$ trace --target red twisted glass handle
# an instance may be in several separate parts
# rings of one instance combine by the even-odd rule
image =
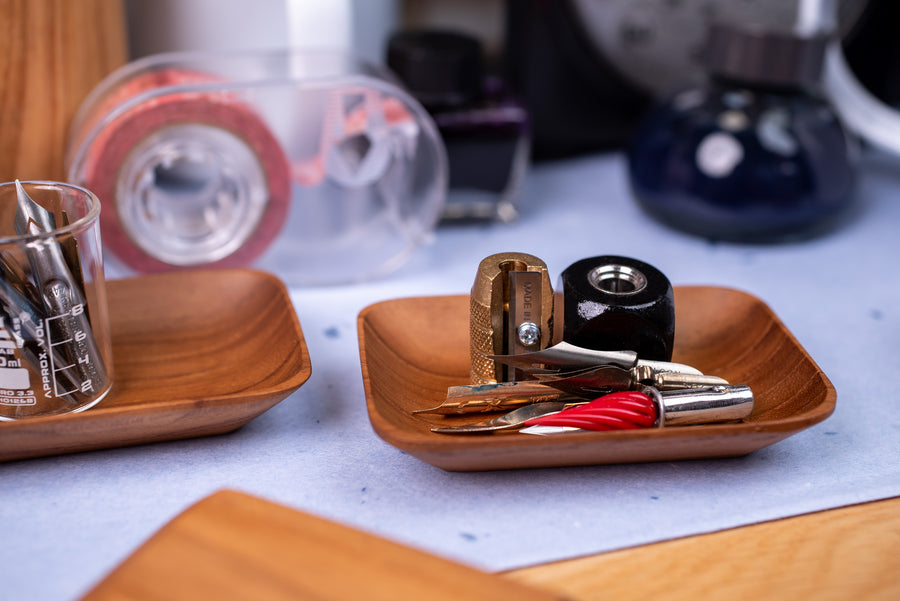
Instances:
[[[653,426],[658,418],[658,407],[648,395],[637,391],[623,391],[609,394],[598,398],[586,404],[568,408],[556,413],[529,419],[523,426],[546,426],[569,427],[598,431],[648,428]]]

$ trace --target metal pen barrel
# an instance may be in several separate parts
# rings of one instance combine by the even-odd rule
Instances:
[[[663,426],[672,426],[743,420],[751,415],[754,405],[754,396],[749,386],[741,385],[724,385],[701,389],[696,388],[661,392],[651,387],[647,387],[641,390],[652,397],[658,405],[660,417],[659,424]]]

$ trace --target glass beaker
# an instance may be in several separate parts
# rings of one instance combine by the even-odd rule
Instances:
[[[105,397],[112,385],[111,341],[98,221],[101,206],[96,196],[84,188],[51,181],[0,183],[0,421],[81,411],[93,406]]]

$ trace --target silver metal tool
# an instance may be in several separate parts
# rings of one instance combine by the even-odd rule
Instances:
[[[519,368],[530,374],[567,372],[604,365],[612,365],[628,369],[640,366],[647,366],[660,373],[669,372],[701,375],[700,371],[691,366],[679,363],[640,359],[635,351],[603,351],[584,348],[563,341],[542,350],[505,355],[492,355],[487,357],[495,362]]]
[[[719,377],[706,375],[664,371],[658,370],[645,364],[628,369],[612,365],[603,365],[574,372],[565,373],[561,375],[553,374],[534,374],[540,383],[568,394],[580,397],[594,397],[598,395],[620,390],[637,390],[645,386],[652,386],[660,390],[692,389],[728,385],[729,382]]]
[[[56,397],[64,398],[70,395],[89,394],[105,385],[108,375],[101,355],[94,339],[88,317],[82,284],[73,274],[74,268],[70,266],[59,243],[52,238],[42,239],[38,238],[26,245],[25,250],[36,290],[42,305],[40,312],[45,330],[46,349],[51,360],[49,370],[52,375]],[[20,235],[38,235],[51,232],[58,228],[54,215],[35,202],[26,192],[20,183],[16,181],[18,205],[14,221],[15,232]],[[6,302],[22,302],[7,295]]]
[[[30,298],[28,284],[16,278],[7,262],[0,257],[0,326],[7,336],[15,336],[16,331],[9,322],[15,318],[21,330],[20,339],[8,341],[0,340],[0,344],[8,344],[10,348],[17,348],[27,362],[33,366],[39,366],[41,362],[41,355],[46,349],[46,356],[50,357],[52,365],[64,365],[66,360],[58,351],[56,347],[43,347],[33,344],[26,344],[24,340],[39,340],[44,336],[43,325],[42,306],[39,299]],[[65,381],[66,390],[70,390],[80,386],[80,379],[68,369],[59,374]],[[66,396],[60,398],[72,404],[77,400]]]
[[[646,387],[641,390],[651,396],[656,403],[660,413],[659,426],[673,426],[742,420],[750,416],[754,406],[754,397],[749,385],[725,385],[692,390],[679,390],[661,391],[653,387]]]

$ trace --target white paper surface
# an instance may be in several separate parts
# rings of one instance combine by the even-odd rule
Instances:
[[[499,570],[720,529],[900,494],[900,398],[893,380],[900,367],[900,273],[900,173],[897,162],[868,160],[859,187],[864,206],[859,216],[825,238],[800,243],[770,246],[715,244],[662,227],[643,215],[628,193],[623,157],[609,154],[536,167],[527,179],[519,223],[441,228],[434,241],[392,277],[365,285],[291,291],[311,354],[312,376],[299,391],[237,432],[228,435],[0,464],[0,565],[5,565],[0,600],[62,601],[78,598],[179,512],[220,488],[238,489],[488,570]],[[372,432],[366,413],[357,346],[356,316],[369,303],[398,297],[468,293],[479,260],[501,250],[528,252],[546,260],[552,279],[577,259],[604,254],[629,255],[657,266],[676,285],[700,284],[734,287],[757,295],[774,310],[838,388],[837,411],[828,420],[770,447],[738,459],[451,474],[421,462],[383,442]]]

